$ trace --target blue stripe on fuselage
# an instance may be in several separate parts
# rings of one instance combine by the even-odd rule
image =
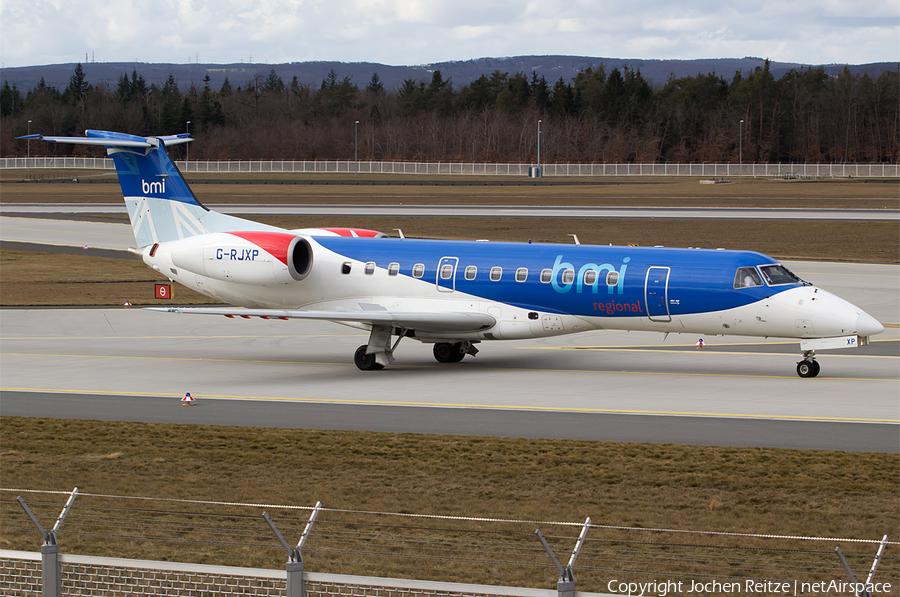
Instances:
[[[538,311],[586,316],[626,316],[646,315],[645,282],[649,267],[670,267],[666,300],[669,313],[674,316],[723,310],[747,305],[799,285],[794,284],[733,289],[737,268],[778,263],[770,257],[756,252],[634,247],[398,239],[362,239],[318,237],[314,240],[333,252],[361,262],[375,262],[379,268],[387,268],[390,263],[400,263],[400,275],[411,276],[414,264],[422,263],[425,267],[424,282],[435,284],[438,276],[438,265],[442,257],[457,257],[459,261],[454,276],[455,289],[480,298]],[[598,282],[593,287],[580,283],[587,268],[598,271]],[[553,269],[553,283],[541,283],[540,274],[543,269]],[[498,266],[502,268],[502,280],[495,282],[489,279],[490,269]],[[515,282],[516,269],[524,267],[528,269],[527,282]],[[464,271],[468,265],[475,265],[478,271],[474,280],[465,280]],[[564,269],[573,269],[576,275],[573,283],[563,283]],[[607,286],[608,271],[617,271],[619,279],[615,285]]]

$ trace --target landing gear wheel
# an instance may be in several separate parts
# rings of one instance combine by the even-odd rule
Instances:
[[[463,352],[461,343],[457,343],[453,344],[449,343],[435,343],[433,349],[433,354],[436,360],[441,363],[456,363],[461,361],[467,353]]]
[[[354,362],[359,369],[365,371],[384,369],[384,366],[377,363],[375,354],[366,354],[367,345],[361,345],[356,351],[354,355]]]
[[[804,378],[815,377],[820,373],[820,366],[818,362],[814,360],[802,360],[797,365],[797,372],[799,376]]]

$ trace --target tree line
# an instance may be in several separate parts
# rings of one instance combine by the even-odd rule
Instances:
[[[833,77],[820,68],[793,70],[776,80],[766,64],[747,74],[737,72],[730,81],[715,73],[671,79],[657,87],[630,68],[607,70],[601,65],[581,71],[569,82],[562,78],[551,84],[540,74],[494,72],[458,87],[435,70],[430,82],[407,79],[398,89],[386,90],[376,74],[362,87],[332,70],[320,85],[283,80],[273,69],[234,86],[227,78],[219,89],[211,89],[209,76],[182,92],[172,74],[163,84],[149,83],[136,71],[121,74],[116,86],[88,84],[82,64],[77,65],[63,92],[42,82],[25,94],[7,82],[0,88],[0,156],[24,156],[26,142],[13,140],[28,130],[47,135],[81,135],[86,128],[121,131],[141,135],[162,135],[190,131],[196,138],[190,149],[191,160],[283,160],[378,160],[536,163],[539,125],[542,163],[712,162],[725,163],[765,163],[897,162],[900,157],[900,71],[886,71],[876,78],[844,71]],[[96,147],[31,144],[31,155],[90,154]]]

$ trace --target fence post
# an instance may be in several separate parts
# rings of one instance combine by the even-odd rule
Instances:
[[[870,597],[871,594],[869,588],[873,585],[875,574],[884,552],[888,540],[888,536],[884,535],[881,542],[874,561],[868,574],[865,583],[859,583],[848,564],[839,546],[834,548],[855,590],[858,597]]]
[[[321,502],[318,501],[296,547],[291,547],[285,539],[269,516],[264,512],[262,516],[276,535],[288,554],[288,560],[286,564],[287,579],[286,584],[286,597],[306,597],[304,577],[304,567],[302,555],[302,549],[308,539],[313,524],[321,508]]]
[[[557,585],[558,597],[575,597],[575,581],[573,568],[578,555],[583,545],[586,535],[591,523],[590,517],[588,517],[585,522],[569,560],[565,567],[562,566],[542,534],[538,528],[535,532],[559,573]]]
[[[42,597],[60,597],[62,593],[61,588],[61,578],[58,555],[59,549],[57,539],[57,533],[78,492],[77,486],[71,494],[51,531],[46,531],[21,497],[17,495],[17,501],[24,510],[43,537],[44,541],[41,547],[42,561]]]

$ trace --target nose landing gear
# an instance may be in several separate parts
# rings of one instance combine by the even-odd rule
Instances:
[[[797,365],[797,374],[801,377],[806,378],[818,376],[820,369],[820,365],[815,359],[815,350],[803,351],[803,360],[799,361]]]

